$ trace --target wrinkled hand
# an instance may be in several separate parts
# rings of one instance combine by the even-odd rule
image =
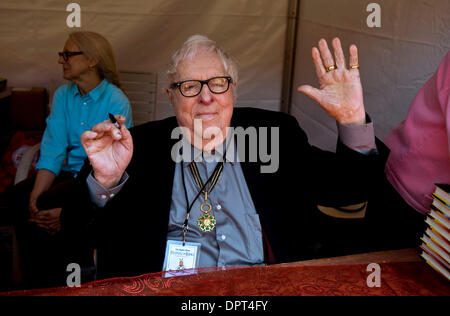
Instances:
[[[55,234],[61,230],[61,225],[60,220],[61,208],[57,208],[53,209],[45,210],[39,212],[30,219],[29,221],[36,224],[36,226],[46,229],[47,231],[50,235],[54,235]]]
[[[347,69],[344,55],[339,38],[335,38],[332,42],[334,50],[334,59],[329,49],[326,40],[322,39],[319,42],[319,48],[314,47],[312,50],[312,56],[320,86],[320,90],[308,85],[303,85],[298,87],[298,91],[305,94],[320,104],[324,110],[341,124],[365,124],[365,110],[363,100],[363,92],[358,69]],[[358,51],[356,45],[351,45],[349,50],[350,54],[349,62],[349,66],[354,66],[358,65]],[[336,65],[336,70],[327,71],[328,67]]]
[[[133,144],[131,134],[123,123],[125,121],[125,117],[119,115],[115,117],[121,126],[120,131],[108,120],[100,123],[94,126],[91,131],[84,132],[81,136],[81,142],[93,168],[93,174],[97,181],[105,187],[110,188],[118,184],[130,161],[133,153]]]

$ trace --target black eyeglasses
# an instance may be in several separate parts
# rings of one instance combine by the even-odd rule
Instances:
[[[194,97],[199,95],[204,85],[206,84],[211,92],[217,94],[221,94],[226,92],[229,88],[230,82],[232,82],[232,78],[228,76],[224,76],[222,77],[215,77],[205,80],[188,80],[180,82],[172,83],[170,86],[171,89],[174,89],[178,87],[182,95],[186,97]]]
[[[80,55],[84,53],[81,51],[76,52],[64,51],[65,52],[60,52],[58,53],[59,57],[61,57],[67,62],[69,58],[76,55]]]

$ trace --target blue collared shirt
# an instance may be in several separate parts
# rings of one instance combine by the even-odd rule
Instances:
[[[77,174],[83,165],[86,155],[84,148],[82,146],[80,137],[83,132],[90,129],[95,125],[105,120],[109,119],[108,113],[125,116],[126,120],[124,124],[128,127],[132,126],[132,114],[129,101],[122,91],[113,84],[104,79],[99,85],[84,96],[80,93],[77,85],[72,83],[66,84],[58,88],[54,93],[51,113],[46,121],[47,125],[42,140],[40,158],[36,168],[39,169],[46,169],[58,176],[61,170]]]
[[[215,217],[217,223],[215,229],[209,232],[204,232],[199,228],[197,221],[203,214],[199,208],[204,201],[204,193],[195,201],[190,213],[186,238],[187,242],[201,243],[198,267],[214,267],[237,266],[260,265],[264,264],[264,255],[262,231],[259,216],[256,210],[239,161],[237,149],[234,142],[232,133],[228,133],[226,142],[216,148],[215,153],[211,155],[194,148],[188,143],[184,148],[188,148],[194,151],[191,158],[176,164],[175,170],[168,229],[167,240],[182,241],[183,224],[186,218],[187,204],[192,202],[200,189],[196,183],[189,167],[193,160],[196,164],[201,178],[204,183],[213,173],[218,161],[221,161],[227,145],[227,158],[221,175],[216,185],[207,197],[212,209],[209,214]],[[189,201],[187,202],[184,193],[185,185]],[[185,183],[183,183],[182,171],[184,173]]]

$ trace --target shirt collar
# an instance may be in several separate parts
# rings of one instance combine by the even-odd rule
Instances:
[[[94,102],[97,102],[107,87],[108,83],[109,82],[105,79],[103,79],[94,89],[87,93],[84,97],[86,97],[88,96],[93,99]],[[74,95],[75,95],[79,94],[81,97],[81,93],[80,93],[77,85],[76,84],[72,84],[72,91]]]

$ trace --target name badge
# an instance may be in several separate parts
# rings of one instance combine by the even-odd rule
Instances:
[[[182,242],[178,241],[168,240],[167,243],[164,263],[163,266],[163,271],[179,271],[181,272],[186,269],[193,269],[198,267],[199,256],[201,244],[199,243],[194,243],[186,242],[184,246]]]

